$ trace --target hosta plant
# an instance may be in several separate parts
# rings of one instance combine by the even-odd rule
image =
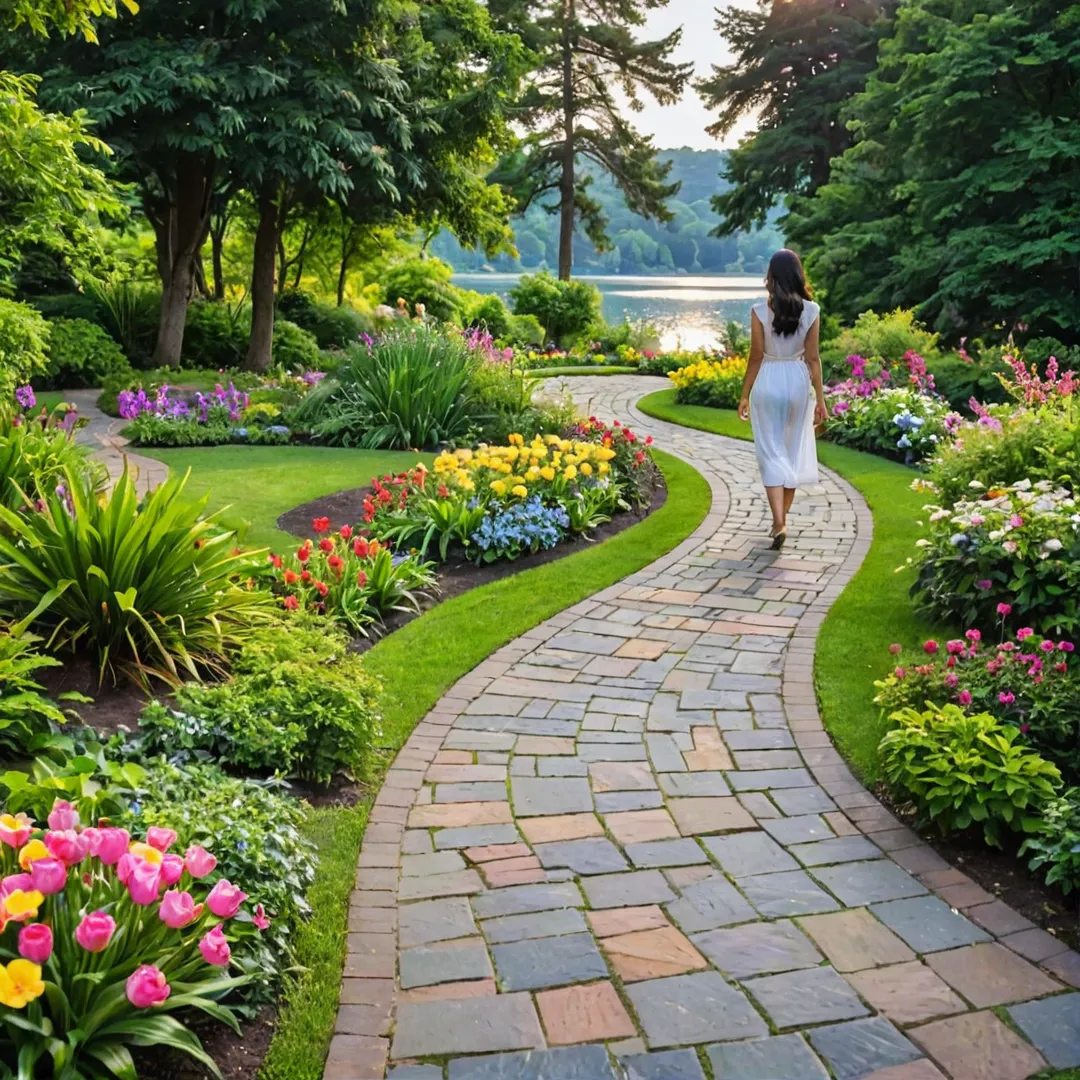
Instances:
[[[1019,854],[1029,856],[1029,867],[1034,871],[1040,871],[1048,884],[1058,885],[1066,895],[1075,890],[1080,890],[1080,788],[1070,788],[1060,798],[1049,801],[1044,808],[1041,822],[1037,831],[1025,840]]]
[[[1039,828],[1041,811],[1062,784],[1058,768],[1024,745],[1019,730],[985,713],[967,716],[957,704],[949,706],[901,710],[891,717],[897,726],[883,738],[879,750],[887,780],[898,793],[911,799],[917,810],[946,834],[981,827],[986,843],[999,847],[1002,828],[1032,834]]]
[[[144,684],[151,675],[176,685],[184,675],[198,678],[202,670],[223,668],[228,649],[239,643],[270,607],[269,595],[250,586],[249,578],[256,560],[236,547],[235,536],[202,515],[207,501],[187,498],[184,491],[187,477],[171,477],[142,500],[127,469],[108,496],[99,496],[92,483],[69,467],[62,487],[42,500],[41,508],[20,515],[0,505],[0,609],[47,639],[54,650],[84,650],[95,658],[101,676],[123,673]]]
[[[0,1006],[0,1060],[11,1076],[31,1077],[48,1074],[56,1080],[115,1077],[130,1080],[137,1076],[129,1047],[171,1047],[191,1055],[217,1077],[221,1074],[194,1034],[171,1013],[197,1009],[239,1030],[231,1009],[222,1000],[250,977],[232,973],[231,944],[270,925],[262,910],[243,911],[246,895],[239,886],[221,879],[210,889],[201,882],[215,868],[216,858],[197,844],[182,854],[172,852],[177,833],[152,826],[139,841],[117,827],[84,827],[77,811],[69,802],[57,801],[43,829],[25,815],[0,815],[0,856],[5,874],[0,884]]]

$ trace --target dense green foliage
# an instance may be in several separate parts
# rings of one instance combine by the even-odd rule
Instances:
[[[64,389],[99,386],[110,375],[129,371],[127,360],[117,343],[98,325],[83,319],[56,319],[50,325],[49,358],[45,381],[51,386]]]
[[[43,499],[52,494],[63,481],[68,471],[77,473],[92,469],[91,481],[96,488],[101,472],[89,464],[82,448],[77,445],[72,431],[59,427],[55,417],[43,424],[28,411],[25,415],[0,412],[0,504],[16,511],[39,499]]]
[[[42,694],[40,685],[35,681],[35,673],[42,668],[60,666],[60,662],[39,652],[40,641],[31,634],[13,633],[9,627],[0,627],[0,745],[6,754],[16,757],[29,753],[36,738],[47,733],[51,724],[64,722],[66,718],[60,708]]]
[[[1043,806],[1040,825],[1036,832],[1026,838],[1020,854],[1029,856],[1030,869],[1041,871],[1047,883],[1059,886],[1066,895],[1080,888],[1080,788],[1070,788],[1059,798],[1050,800]]]
[[[16,387],[27,384],[33,376],[39,375],[46,369],[50,331],[50,326],[38,311],[28,305],[0,298],[0,401],[9,402]]]
[[[546,273],[523,276],[510,292],[515,314],[535,316],[543,326],[547,340],[562,344],[573,344],[600,319],[601,295],[595,287],[583,281],[560,281]]]

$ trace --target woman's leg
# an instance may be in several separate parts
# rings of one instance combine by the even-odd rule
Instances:
[[[767,486],[765,490],[773,517],[773,534],[785,527],[785,499],[786,489],[781,486]]]
[[[794,488],[785,488],[783,496],[784,520],[786,524],[786,516],[790,511],[796,491]]]

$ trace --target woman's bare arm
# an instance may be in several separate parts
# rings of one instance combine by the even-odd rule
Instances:
[[[764,351],[764,330],[757,313],[752,311],[751,316],[751,344],[747,368],[742,389],[741,398],[738,408],[738,416],[744,421],[749,420],[749,398],[760,368]]]
[[[808,365],[815,394],[815,424],[823,424],[827,419],[827,410],[824,394],[819,349],[820,318],[816,318],[806,337],[804,349],[805,361]]]

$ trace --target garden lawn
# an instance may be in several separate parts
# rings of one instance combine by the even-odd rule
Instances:
[[[887,651],[893,642],[904,645],[903,656],[909,663],[929,636],[953,636],[916,611],[908,595],[915,574],[904,566],[921,532],[919,523],[927,497],[910,490],[915,471],[874,455],[819,440],[818,451],[821,462],[844,477],[862,494],[874,515],[873,545],[857,575],[832,607],[818,638],[815,662],[815,680],[823,722],[842,753],[869,786],[882,777],[877,748],[888,723],[874,703],[874,684],[896,660]],[[741,421],[734,411],[676,404],[674,389],[646,396],[638,405],[643,413],[665,421],[736,438],[751,439],[750,425]]]
[[[638,369],[632,366],[572,365],[532,369],[527,372],[530,377],[543,378],[583,375],[615,375],[636,374]]]
[[[669,455],[656,453],[669,489],[666,504],[639,524],[590,549],[480,587],[442,603],[378,643],[366,656],[366,665],[385,682],[383,752],[368,779],[368,800],[351,810],[315,810],[306,831],[319,847],[317,879],[309,894],[314,914],[296,936],[297,963],[305,969],[285,992],[275,1035],[259,1080],[319,1080],[336,1015],[344,951],[349,896],[354,883],[356,860],[370,807],[393,756],[444,691],[500,647],[555,614],[648,565],[686,539],[703,520],[712,502],[708,484],[694,469]]]
[[[165,462],[173,472],[192,471],[187,490],[192,495],[210,494],[209,510],[226,510],[220,519],[225,525],[238,530],[246,544],[279,550],[294,545],[295,538],[277,528],[277,517],[301,504],[338,491],[363,487],[375,476],[410,469],[421,457],[430,463],[432,456],[413,453],[299,446],[224,446],[216,447],[138,449],[137,453]]]

